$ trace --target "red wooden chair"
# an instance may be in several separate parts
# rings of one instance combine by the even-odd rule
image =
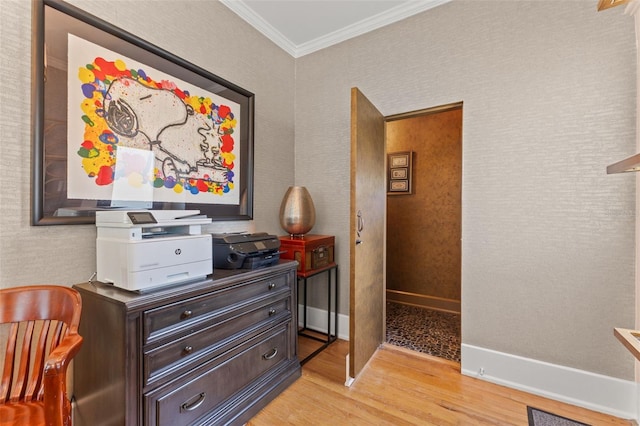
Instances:
[[[71,407],[66,387],[68,365],[80,348],[83,339],[77,332],[82,306],[80,295],[73,289],[61,286],[41,285],[18,287],[0,290],[0,341],[7,341],[4,353],[0,352],[0,364],[4,354],[4,364],[0,378],[0,426],[13,425],[39,425],[54,426],[71,425]]]

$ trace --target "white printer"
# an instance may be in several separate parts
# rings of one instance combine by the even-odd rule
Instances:
[[[212,219],[199,215],[199,210],[113,210],[113,211],[96,211],[97,241],[97,277],[99,281],[112,283],[118,287],[133,291],[142,291],[156,287],[179,283],[205,277],[213,272],[212,251],[212,238],[210,233],[201,234],[201,226],[210,223]]]

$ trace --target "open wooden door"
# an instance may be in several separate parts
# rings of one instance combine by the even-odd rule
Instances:
[[[350,247],[350,327],[349,331],[350,351],[348,358],[348,370],[347,385],[357,376],[373,354],[382,343],[384,336],[384,309],[386,226],[386,181],[385,162],[386,154],[384,130],[384,117],[376,108],[356,87],[351,92],[351,178]]]

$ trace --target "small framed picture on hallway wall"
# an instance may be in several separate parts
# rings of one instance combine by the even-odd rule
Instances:
[[[400,152],[388,153],[388,194],[399,195],[408,194],[412,193],[411,179],[412,175],[412,161],[413,151]]]

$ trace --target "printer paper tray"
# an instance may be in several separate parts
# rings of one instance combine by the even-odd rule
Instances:
[[[204,278],[212,272],[212,265],[211,258],[207,260],[191,263],[134,272],[129,272],[124,282],[119,283],[106,279],[107,282],[113,282],[115,286],[133,291],[142,291],[146,289],[168,285]],[[102,278],[101,281],[106,281]]]

